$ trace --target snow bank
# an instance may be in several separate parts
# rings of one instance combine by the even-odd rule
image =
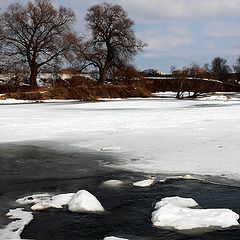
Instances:
[[[190,198],[170,197],[168,198],[163,198],[161,201],[156,203],[155,208],[156,209],[152,214],[152,222],[154,226],[161,227],[170,227],[179,230],[184,230],[200,228],[206,228],[213,227],[226,228],[232,226],[239,225],[238,220],[240,216],[231,210],[227,209],[193,209],[190,207],[195,207],[198,205],[196,201]]]
[[[102,240],[127,240],[129,239],[115,237],[111,236],[110,237],[106,237]]]
[[[113,180],[108,180],[103,182],[103,185],[109,187],[114,187],[112,188],[116,187],[120,187],[123,183],[123,181],[112,179]]]
[[[33,217],[32,213],[24,211],[23,212],[23,208],[16,208],[18,209],[11,210],[6,214],[10,219],[14,220],[14,221],[8,224],[4,229],[0,229],[0,233],[1,239],[21,239],[20,236],[25,226],[29,224],[32,221]]]
[[[133,185],[139,187],[147,187],[151,186],[154,182],[156,180],[152,179],[146,179],[148,180],[137,181],[139,182],[134,182]]]
[[[0,104],[18,104],[33,103],[37,101],[29,100],[14,99],[6,98],[8,99],[0,100]]]
[[[104,211],[104,209],[101,204],[94,195],[85,190],[81,190],[74,194],[72,198],[68,204],[68,207],[69,211],[76,212],[99,212]]]

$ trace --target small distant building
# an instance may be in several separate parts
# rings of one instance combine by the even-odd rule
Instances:
[[[148,70],[144,70],[143,72],[146,77],[158,77],[164,75],[165,75],[167,74],[162,71],[158,69],[146,69]]]

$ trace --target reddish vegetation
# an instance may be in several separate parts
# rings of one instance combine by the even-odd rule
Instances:
[[[34,91],[30,91],[28,88],[24,87],[20,88],[16,91],[7,93],[1,97],[2,99],[7,98],[11,98],[29,100],[35,100],[58,99],[74,99],[78,100],[87,101],[96,100],[100,98],[117,98],[140,97],[150,97],[150,92],[143,88],[141,82],[134,82],[131,84],[124,84],[124,83],[116,85],[111,83],[103,84],[99,84],[92,80],[87,80],[80,77],[75,77],[70,80],[66,81],[59,81],[59,83],[55,83],[55,87],[44,88],[40,88]]]
[[[200,93],[215,92],[232,92],[230,91],[240,92],[240,84],[228,81],[228,82],[215,81],[211,81],[202,79],[194,79],[180,78],[176,78],[174,79],[169,77],[168,79],[147,79],[143,82],[145,82],[144,87],[150,91],[153,92],[161,91],[186,92],[196,92]]]

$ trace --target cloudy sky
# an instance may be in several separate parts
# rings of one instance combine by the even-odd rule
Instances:
[[[172,65],[180,68],[194,62],[200,65],[211,62],[214,57],[219,56],[227,59],[230,65],[234,64],[236,57],[240,55],[240,13],[239,15],[240,0],[146,0],[108,0],[105,2],[116,3],[121,5],[135,21],[135,29],[137,36],[147,44],[144,52],[136,57],[135,62],[136,67],[142,70],[150,68],[162,69],[162,71],[169,72]],[[92,5],[104,1],[92,0],[52,0],[53,4],[57,6],[62,5],[72,8],[77,16],[76,29],[81,32],[84,25],[84,17],[88,8]],[[0,0],[0,5],[3,12],[6,6],[13,2],[12,0]],[[19,2],[26,3],[26,0],[20,0]]]

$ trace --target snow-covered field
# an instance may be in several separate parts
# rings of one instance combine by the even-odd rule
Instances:
[[[93,103],[48,103],[36,104],[0,105],[0,124],[1,134],[0,143],[23,141],[48,141],[62,144],[68,147],[86,148],[90,150],[107,152],[119,156],[120,162],[109,164],[116,167],[149,173],[176,173],[225,176],[234,179],[240,179],[240,163],[239,159],[240,151],[240,102],[237,97],[230,101],[205,99],[195,100],[182,100],[153,98],[145,99],[92,102]]]

